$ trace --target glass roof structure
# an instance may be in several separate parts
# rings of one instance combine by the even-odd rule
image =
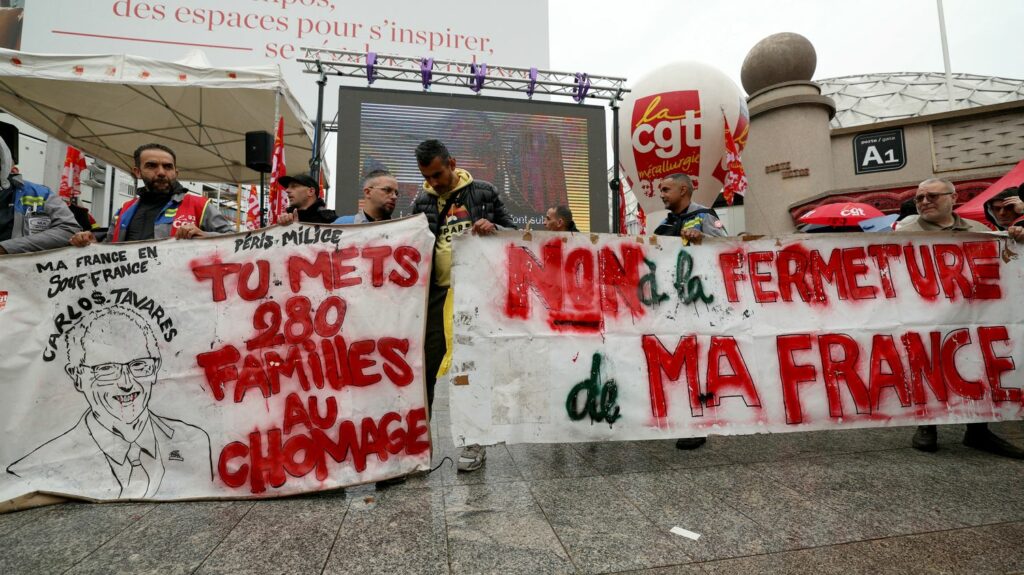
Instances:
[[[830,126],[834,129],[945,112],[950,110],[947,98],[945,73],[913,72],[892,73],[857,75],[815,80],[821,87],[822,94],[833,99],[837,109]],[[1020,100],[1024,100],[1024,80],[966,74],[953,74],[953,110],[970,108]]]

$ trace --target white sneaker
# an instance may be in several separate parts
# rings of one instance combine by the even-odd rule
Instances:
[[[472,445],[463,447],[459,456],[457,465],[458,471],[465,472],[469,472],[474,471],[482,467],[486,458],[486,451],[485,447],[478,445]]]

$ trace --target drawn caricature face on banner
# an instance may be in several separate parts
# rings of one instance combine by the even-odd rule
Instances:
[[[647,194],[643,182],[657,181],[670,174],[684,173],[692,177],[696,188],[693,201],[710,207],[721,189],[726,170],[722,164],[725,157],[724,115],[741,151],[747,140],[749,115],[740,89],[722,72],[708,65],[696,62],[676,62],[653,70],[637,82],[621,107],[619,120],[622,127],[619,138],[622,166],[629,181],[641,183],[635,195],[654,226],[662,219],[656,214],[664,208],[657,193]]]

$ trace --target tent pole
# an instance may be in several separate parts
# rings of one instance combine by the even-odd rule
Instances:
[[[612,194],[612,212],[611,216],[612,228],[612,233],[618,234],[622,232],[621,227],[625,224],[620,219],[620,194],[621,186],[619,166],[619,122],[618,118],[619,114],[618,99],[613,99],[610,104],[612,115],[612,146],[613,174],[612,179],[609,183]]]
[[[324,91],[327,81],[326,75],[321,68],[319,77],[317,81],[318,89],[317,111],[314,129],[313,148],[310,163],[310,174],[314,181],[319,181],[319,175],[321,164],[321,146],[323,113]]]

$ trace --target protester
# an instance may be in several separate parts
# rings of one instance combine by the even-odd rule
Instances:
[[[654,231],[654,235],[682,237],[687,244],[699,244],[704,235],[721,237],[726,235],[726,230],[714,210],[691,201],[694,189],[691,179],[685,174],[680,173],[667,176],[660,181],[659,188],[660,196],[666,208],[670,212],[666,218]]]
[[[919,231],[960,231],[987,232],[992,230],[979,222],[964,219],[953,211],[956,193],[955,188],[949,180],[933,178],[924,181],[919,185],[914,201],[918,212],[918,216],[911,216],[899,221],[896,231],[900,232]]]
[[[666,218],[654,231],[655,235],[675,237],[681,237],[685,244],[701,244],[704,235],[719,237],[726,236],[726,229],[713,209],[692,202],[693,184],[688,175],[680,173],[667,176],[660,180],[659,187],[660,196],[669,214]],[[708,441],[706,437],[677,438],[676,445],[677,449],[690,450],[703,446]]]
[[[68,241],[79,228],[71,212],[59,196],[44,186],[23,180],[19,174],[12,174],[13,162],[11,153],[6,143],[0,140],[0,255],[33,252],[66,246]]]
[[[338,224],[358,224],[391,219],[392,214],[396,206],[399,192],[397,179],[389,172],[385,170],[374,170],[367,174],[363,182],[363,207],[358,213],[337,218],[333,223]]]
[[[452,260],[452,238],[468,231],[480,235],[490,235],[503,228],[515,228],[512,218],[506,210],[495,187],[490,183],[474,180],[469,172],[456,166],[456,161],[443,143],[437,140],[425,140],[416,149],[416,157],[420,171],[426,182],[414,201],[413,214],[425,213],[430,228],[436,238],[433,274],[429,296],[426,326],[425,359],[428,405],[432,405],[437,374],[448,351],[444,310],[449,291]],[[463,448],[458,463],[459,471],[474,471],[483,465],[486,455],[485,447],[474,445]]]
[[[550,208],[546,211],[544,221],[545,228],[550,231],[575,232],[580,232],[574,221],[571,210],[566,205],[559,205]]]
[[[289,201],[289,205],[285,213],[279,216],[278,223],[286,226],[296,220],[302,223],[317,224],[325,224],[334,223],[338,216],[335,211],[327,207],[319,192],[319,186],[316,180],[308,173],[304,173],[294,176],[283,176],[278,179],[278,184],[286,191]]]
[[[909,217],[905,224],[898,228],[896,232],[925,231],[967,231],[986,232],[990,230],[981,223],[970,220],[965,220],[953,212],[955,189],[952,183],[944,179],[927,179],[920,184],[914,199],[920,215],[912,221]],[[1024,460],[1024,450],[1002,439],[990,431],[987,423],[969,423],[963,439],[963,445],[998,455]],[[937,451],[937,427],[933,425],[924,425],[918,427],[912,439],[912,445],[915,449],[927,452]]]
[[[1024,241],[1024,229],[1019,225],[1013,225],[1024,219],[1024,202],[1020,197],[1020,188],[1012,187],[1000,192],[985,202],[984,209],[986,219],[995,226],[997,230],[1004,231],[1017,242]]]
[[[135,177],[142,180],[144,187],[137,189],[137,196],[122,205],[103,240],[108,243],[167,238],[187,239],[235,231],[233,225],[219,211],[208,198],[188,192],[177,180],[176,156],[171,148],[151,142],[138,147],[133,155],[135,165],[132,170]],[[80,248],[98,241],[93,231],[82,231],[73,236],[70,243]]]

